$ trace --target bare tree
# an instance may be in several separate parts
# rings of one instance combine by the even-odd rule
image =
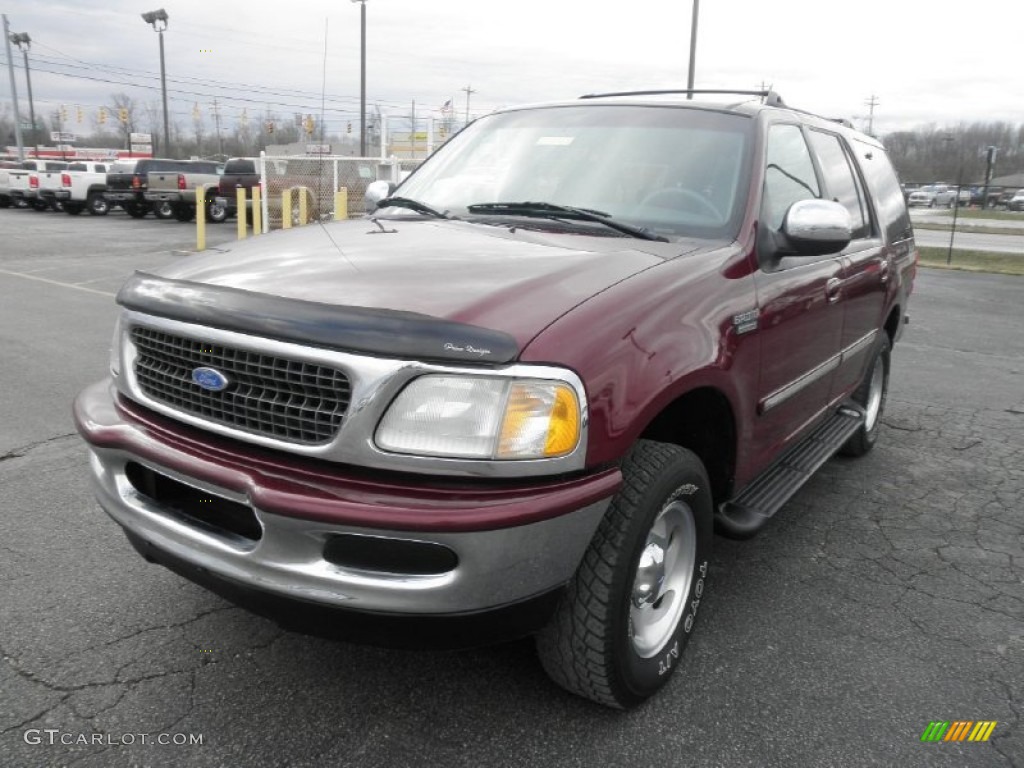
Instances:
[[[125,149],[129,148],[130,134],[136,130],[138,106],[134,99],[122,92],[113,94],[111,100],[110,115],[108,115],[108,124],[112,123],[116,126],[118,135],[123,139],[123,145]]]

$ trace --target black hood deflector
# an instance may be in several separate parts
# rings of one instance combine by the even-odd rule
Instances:
[[[237,288],[164,278],[137,271],[119,291],[116,302],[128,309],[180,321],[311,346],[390,357],[491,364],[509,363],[519,355],[518,345],[512,336],[502,332],[406,311],[333,305],[252,292]]]

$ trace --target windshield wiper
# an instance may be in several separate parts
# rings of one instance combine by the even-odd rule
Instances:
[[[414,199],[398,196],[392,196],[379,201],[377,204],[377,209],[388,207],[403,207],[414,211],[420,213],[432,216],[436,218],[449,219],[453,218],[447,211],[443,212],[437,210],[426,204]]]
[[[617,231],[640,239],[664,242],[668,242],[668,239],[645,228],[624,223],[613,218],[608,213],[592,209],[568,206],[545,202],[526,202],[496,202],[475,204],[467,206],[467,210],[472,214],[521,216],[559,219],[578,220],[598,223]]]

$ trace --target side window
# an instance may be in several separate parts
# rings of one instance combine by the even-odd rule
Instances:
[[[898,179],[884,149],[853,139],[853,147],[855,160],[861,169],[871,194],[874,199],[880,220],[880,226],[886,238],[890,243],[910,237],[912,233],[910,218]]]
[[[846,207],[851,217],[853,240],[870,236],[870,219],[866,212],[865,199],[848,157],[838,136],[812,130],[810,134],[812,146],[819,160],[825,183],[833,199]]]
[[[797,125],[774,125],[769,129],[762,210],[762,219],[774,230],[780,229],[786,213],[791,205],[799,200],[819,198],[820,192],[811,157],[802,132]]]
[[[103,164],[98,164],[96,167],[96,171],[94,172],[106,172],[106,168]]]

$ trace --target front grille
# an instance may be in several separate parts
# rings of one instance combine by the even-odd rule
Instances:
[[[311,444],[329,441],[338,432],[350,400],[350,384],[344,373],[329,367],[206,342],[136,326],[130,332],[137,351],[134,372],[141,390],[152,399],[187,413],[252,433],[297,443]],[[193,371],[200,367],[214,368],[228,379],[228,386],[220,391],[205,390],[192,380]]]

